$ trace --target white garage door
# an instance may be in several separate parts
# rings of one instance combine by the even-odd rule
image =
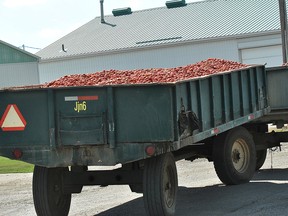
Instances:
[[[246,64],[268,64],[265,66],[270,67],[278,66],[282,65],[282,50],[281,45],[274,45],[272,46],[268,46],[256,48],[242,49],[241,52],[242,58],[242,62]]]

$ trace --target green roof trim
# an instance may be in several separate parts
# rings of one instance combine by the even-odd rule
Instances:
[[[120,16],[132,14],[132,11],[130,7],[126,7],[126,8],[113,9],[112,12],[113,15],[116,16]]]
[[[12,45],[0,40],[0,64],[16,63],[31,62],[38,62],[40,57],[39,57],[28,52],[24,50],[22,50]]]
[[[171,8],[182,7],[187,5],[185,1],[186,0],[169,0],[171,1],[166,1],[166,6],[167,8]]]

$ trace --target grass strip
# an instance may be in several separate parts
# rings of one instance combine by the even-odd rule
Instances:
[[[16,160],[12,160],[4,157],[0,157],[0,174],[17,173],[28,173],[33,172],[34,166],[35,165],[30,164],[20,161]]]

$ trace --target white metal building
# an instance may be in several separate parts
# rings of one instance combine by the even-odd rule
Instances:
[[[128,8],[118,11],[121,15],[109,15],[104,17],[106,23],[101,23],[101,17],[97,17],[86,24],[60,39],[37,53],[41,58],[39,69],[41,83],[53,80],[67,74],[96,72],[106,69],[129,69],[159,67],[171,67],[190,64],[209,58],[221,58],[251,64],[267,64],[267,66],[277,66],[282,64],[280,21],[278,1],[274,0],[209,0],[185,4],[185,0],[179,0],[180,7],[172,8],[167,8],[163,2],[164,7],[130,12]]]
[[[12,45],[0,40],[0,77],[1,75],[0,84],[0,88],[6,87],[17,86],[23,86],[30,85],[39,84],[39,74],[38,67],[39,57],[30,53],[20,49]]]

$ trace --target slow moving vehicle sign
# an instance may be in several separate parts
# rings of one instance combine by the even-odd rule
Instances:
[[[1,119],[0,124],[2,130],[5,131],[22,131],[25,129],[26,125],[26,121],[20,111],[16,104],[9,104],[6,109]]]

